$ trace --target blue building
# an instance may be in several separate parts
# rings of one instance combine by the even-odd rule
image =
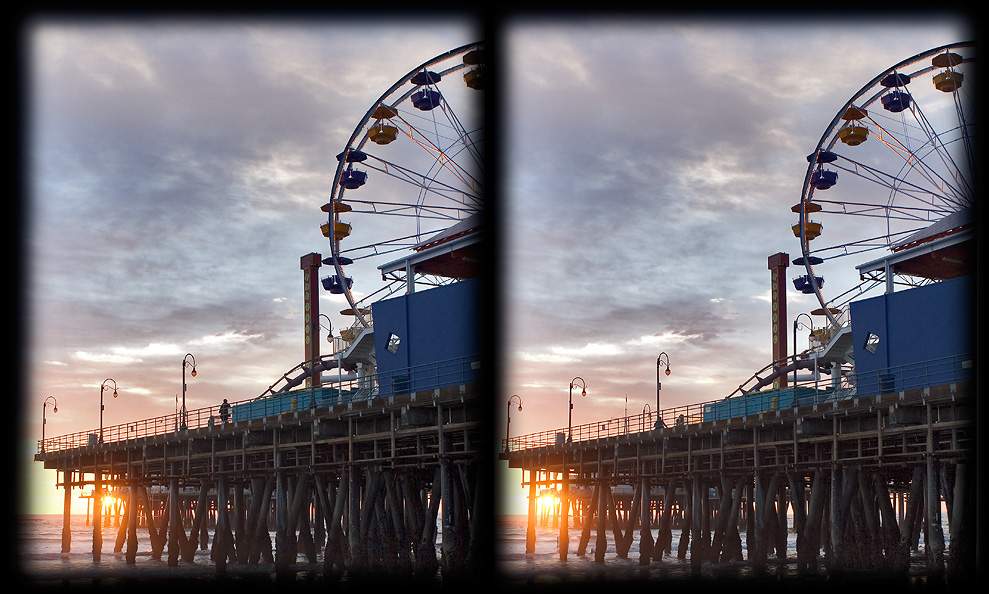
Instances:
[[[858,395],[869,395],[951,384],[972,378],[974,374],[975,277],[974,272],[974,222],[970,209],[963,209],[899,242],[885,257],[857,266],[861,277],[881,279],[886,282],[886,294],[852,302],[850,307],[854,353],[855,383]],[[898,275],[923,280],[918,286],[894,292],[893,282]]]
[[[857,394],[861,396],[948,384],[971,378],[973,374],[973,304],[974,278],[970,275],[850,303],[851,310]]]
[[[422,391],[475,382],[479,379],[480,367],[478,336],[478,304],[481,298],[480,279],[475,278],[377,302],[374,306],[375,347],[379,396]]]

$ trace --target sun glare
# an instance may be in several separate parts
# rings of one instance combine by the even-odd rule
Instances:
[[[554,490],[546,490],[541,492],[537,498],[537,514],[541,517],[557,513],[557,511],[559,500],[559,494]]]

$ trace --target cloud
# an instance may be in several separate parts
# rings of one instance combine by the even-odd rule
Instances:
[[[76,359],[86,362],[120,364],[124,364],[141,362],[142,359],[119,353],[93,353],[82,351],[77,351],[71,354]]]
[[[579,361],[576,357],[563,355],[559,353],[534,353],[520,350],[513,352],[513,358],[519,360],[533,362],[556,363],[569,363]]]
[[[208,346],[215,348],[232,347],[240,345],[246,342],[254,341],[263,338],[264,334],[248,334],[244,332],[224,332],[226,333],[207,336],[192,340],[190,344]]]

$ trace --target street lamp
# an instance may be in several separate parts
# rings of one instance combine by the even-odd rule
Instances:
[[[671,373],[670,368],[669,357],[665,352],[661,352],[657,359],[657,412],[661,418],[660,397],[661,383],[660,368],[663,363],[665,363],[665,375],[669,376]],[[665,356],[665,362],[663,361]]]
[[[310,399],[309,406],[310,410],[314,410],[316,406],[315,390],[322,384],[321,375],[321,371],[316,371],[316,348],[312,352],[313,357],[310,361],[311,368],[309,386],[310,384]],[[317,322],[321,328],[327,331],[327,342],[332,344],[332,322],[328,315],[320,313],[317,318]],[[328,324],[324,326],[319,320],[319,318],[325,318]],[[319,340],[317,336],[315,340]]]
[[[510,438],[510,412],[512,404],[515,400],[518,400],[518,410],[522,412],[522,401],[520,397],[516,394],[509,399],[507,407],[506,439],[505,448],[505,452],[509,451],[508,441]]]
[[[52,396],[48,396],[44,402],[43,407],[43,420],[41,448],[41,453],[45,453],[45,436],[46,414],[46,410],[48,401],[51,400],[53,403],[53,412],[57,414],[57,400]]]
[[[791,406],[795,408],[798,404],[797,399],[797,372],[796,363],[797,347],[796,334],[801,316],[806,316],[809,322],[809,329],[813,335],[814,328],[813,325],[813,320],[810,315],[805,312],[801,312],[795,317],[793,325],[793,344],[794,354],[793,361],[794,367],[793,384],[793,396]],[[813,371],[816,378],[816,367]]]
[[[118,395],[116,381],[111,378],[106,378],[101,385],[100,400],[100,426],[99,443],[103,444],[103,412],[104,408],[103,397],[103,392],[108,389],[107,382],[113,382],[113,397],[117,399]]]
[[[319,317],[326,318],[327,323],[324,327],[320,321],[320,326],[328,332],[327,338],[327,342],[332,343],[332,324],[330,319],[327,314],[321,313],[320,312]]]
[[[573,407],[572,400],[572,394],[575,380],[580,380],[582,389],[581,396],[586,397],[586,383],[581,377],[577,376],[571,380],[570,385],[569,407],[568,416],[568,434],[567,443],[572,443],[572,411]]]
[[[197,375],[195,358],[191,353],[187,353],[183,359],[182,366],[182,406],[180,415],[181,417],[181,429],[187,429],[186,389],[185,371],[186,367],[190,365],[188,358],[192,358],[191,367],[192,365],[191,376],[194,377]]]

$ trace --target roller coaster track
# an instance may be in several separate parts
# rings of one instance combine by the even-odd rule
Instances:
[[[308,378],[323,371],[337,368],[339,361],[334,354],[322,356],[314,360],[302,362],[287,372],[259,396],[255,400],[286,392],[297,387]],[[343,370],[352,371],[356,369],[356,364],[343,361]],[[274,388],[282,384],[277,390]]]
[[[735,396],[743,396],[756,391],[770,384],[780,377],[785,376],[799,369],[809,369],[813,370],[816,360],[810,356],[810,349],[801,353],[787,356],[772,362],[755,373],[742,383],[738,388],[728,395],[726,399]],[[819,364],[820,371],[830,371],[831,362]],[[753,380],[756,381],[750,387],[746,388]]]

